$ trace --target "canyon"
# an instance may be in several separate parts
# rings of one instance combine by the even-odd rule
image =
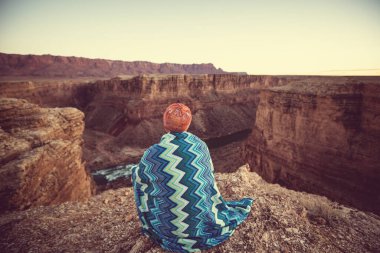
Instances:
[[[85,113],[84,145],[83,150],[87,169],[95,170],[126,163],[136,163],[146,148],[159,140],[160,136],[164,133],[161,120],[162,114],[167,105],[174,102],[182,102],[189,105],[193,113],[193,122],[189,130],[206,141],[209,146],[216,172],[232,172],[248,161],[252,170],[258,172],[267,181],[280,184],[293,189],[320,194],[340,202],[379,214],[379,170],[380,121],[379,123],[380,77],[332,77],[310,76],[260,76],[229,74],[210,74],[208,75],[146,75],[85,82],[72,80],[63,82],[51,80],[40,82],[0,82],[1,96],[26,99],[41,106],[56,107],[76,107]]]
[[[242,150],[242,140],[248,136],[254,123],[259,92],[261,88],[280,84],[283,80],[278,78],[242,75],[227,75],[143,75],[125,79],[115,78],[108,80],[91,81],[86,83],[71,81],[64,83],[57,81],[35,82],[4,82],[0,83],[1,96],[23,98],[42,106],[57,107],[64,107],[71,106],[79,109],[85,113],[84,150],[84,157],[88,168],[92,170],[117,165],[121,163],[136,163],[146,148],[157,142],[164,133],[161,116],[168,104],[180,101],[190,106],[193,114],[193,121],[189,130],[203,139],[209,144],[215,167],[219,171],[231,171],[245,163],[239,158]]]

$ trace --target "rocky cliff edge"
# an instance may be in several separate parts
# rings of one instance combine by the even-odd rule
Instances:
[[[42,108],[25,100],[9,98],[0,98],[0,211],[28,208],[32,206],[56,204],[71,200],[82,200],[91,196],[91,178],[85,169],[82,160],[82,136],[84,128],[84,114],[79,110],[72,108]]]
[[[255,198],[251,213],[247,220],[238,228],[229,240],[222,244],[205,252],[377,252],[380,248],[380,217],[345,207],[330,201],[326,198],[310,194],[285,189],[276,184],[270,184],[263,181],[255,172],[249,172],[248,166],[243,166],[236,173],[216,174],[217,183],[222,194],[226,200],[238,199],[244,196],[250,196]],[[92,197],[86,202],[68,202],[57,206],[39,207],[33,208],[26,211],[19,211],[0,216],[0,244],[6,252],[78,252],[79,248],[83,252],[164,252],[159,246],[155,245],[147,238],[141,235],[139,222],[134,201],[132,188],[121,188],[117,190],[110,190]]]

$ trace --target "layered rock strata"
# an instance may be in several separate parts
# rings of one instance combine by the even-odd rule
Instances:
[[[216,157],[223,158],[217,148],[223,146],[234,159],[229,159],[229,163],[225,163],[226,159],[214,159],[216,170],[221,171],[229,170],[242,164],[240,145],[233,142],[242,142],[239,133],[249,131],[254,122],[256,108],[258,101],[258,93],[259,87],[263,87],[262,78],[254,76],[224,75],[177,75],[163,77],[141,76],[126,80],[115,79],[106,81],[99,81],[91,85],[88,89],[87,94],[91,101],[83,109],[86,115],[86,128],[104,133],[115,138],[111,143],[102,139],[98,141],[106,143],[112,149],[121,151],[126,147],[145,148],[157,142],[164,133],[162,122],[162,115],[168,105],[175,102],[183,102],[191,108],[193,115],[193,120],[189,130],[207,142],[212,139],[214,144],[211,150],[211,154]],[[133,160],[129,162],[136,162],[139,160]]]
[[[373,78],[363,82],[341,78],[336,82],[324,83],[296,82],[284,86],[270,88],[261,92],[260,101],[256,113],[256,120],[252,133],[245,146],[245,160],[249,162],[250,166],[267,180],[271,182],[276,182],[291,188],[325,195],[335,200],[380,214],[380,116],[380,78]]]
[[[205,64],[186,64],[164,63],[160,64],[143,61],[132,61],[134,62],[99,59],[92,59],[80,57],[71,57],[47,55],[25,55],[0,53],[0,76],[18,77],[22,76],[35,77],[48,77],[52,78],[63,77],[67,78],[82,77],[114,77],[120,75],[155,74],[207,74],[226,73],[221,69],[216,69],[213,64],[209,63]]]
[[[379,164],[379,93],[380,81],[378,77],[329,77],[307,76],[258,76],[236,75],[180,75],[152,76],[143,75],[127,79],[117,78],[95,82],[80,83],[54,82],[41,83],[29,82],[0,84],[0,96],[25,98],[43,105],[58,106],[74,106],[85,112],[86,123],[84,155],[89,168],[98,169],[125,163],[137,163],[145,148],[158,141],[163,132],[161,115],[168,104],[175,102],[183,102],[190,106],[194,115],[193,123],[190,130],[205,140],[209,145],[216,171],[230,171],[247,161],[269,181],[278,182],[289,187],[319,193],[366,210],[378,210],[379,201],[377,185]],[[242,144],[247,136],[251,136],[245,148]]]
[[[94,169],[104,168],[122,163],[134,163],[138,161],[144,149],[158,141],[163,133],[162,120],[162,113],[169,104],[175,102],[183,102],[190,106],[194,114],[193,123],[190,129],[206,141],[212,143],[211,154],[215,157],[214,161],[216,170],[221,171],[229,170],[242,164],[241,155],[241,133],[249,131],[253,125],[258,98],[259,89],[284,83],[287,79],[267,76],[223,75],[143,75],[126,79],[116,78],[102,81],[81,83],[74,81],[16,82],[6,82],[0,83],[0,96],[24,98],[40,105],[51,106],[66,106],[75,107],[85,112],[86,118],[85,145],[84,154],[89,168]]]
[[[40,106],[59,107],[75,107],[79,109],[87,105],[89,99],[87,94],[88,88],[91,84],[91,80],[83,80],[79,81],[73,80],[52,80],[48,81],[40,81],[4,82],[0,82],[0,97],[17,98],[25,99]]]
[[[85,169],[82,160],[82,151],[81,146],[83,142],[82,136],[84,128],[83,113],[74,108],[57,108],[53,109],[41,108],[24,100],[8,98],[0,98],[0,204],[0,211],[15,209],[24,209],[33,206],[55,204],[70,200],[82,200],[90,197],[92,192],[91,179]]]

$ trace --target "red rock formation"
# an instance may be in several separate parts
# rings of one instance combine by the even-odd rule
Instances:
[[[0,53],[0,76],[11,76],[48,77],[63,77],[67,78],[80,77],[114,77],[120,75],[153,74],[207,74],[226,73],[221,69],[216,69],[211,63],[205,64],[182,64],[166,63],[160,64],[143,61],[136,61],[132,62],[98,59],[92,59],[80,57],[70,57],[46,55],[21,55]]]
[[[91,180],[81,159],[82,155],[81,145],[83,141],[82,136],[84,128],[83,113],[76,109],[72,108],[48,109],[39,107],[24,100],[8,98],[0,98],[0,185],[0,211],[12,209],[23,209],[33,206],[55,204],[70,200],[80,200],[88,198],[91,194]]]
[[[271,88],[261,91],[259,104],[256,114],[256,122],[251,136],[247,142],[245,149],[245,158],[253,169],[270,182],[276,182],[294,189],[317,193],[354,206],[380,214],[380,116],[380,78],[316,78],[314,82],[297,82],[284,86]]]

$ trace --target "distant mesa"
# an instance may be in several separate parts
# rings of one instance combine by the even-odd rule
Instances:
[[[219,68],[217,69],[212,63],[192,64],[187,64],[165,63],[160,64],[144,61],[127,61],[83,58],[84,57],[71,57],[47,55],[25,55],[0,53],[0,76],[5,77],[40,77],[59,78],[63,77],[67,78],[90,77],[113,77],[121,75],[156,74],[219,74],[228,73]]]

